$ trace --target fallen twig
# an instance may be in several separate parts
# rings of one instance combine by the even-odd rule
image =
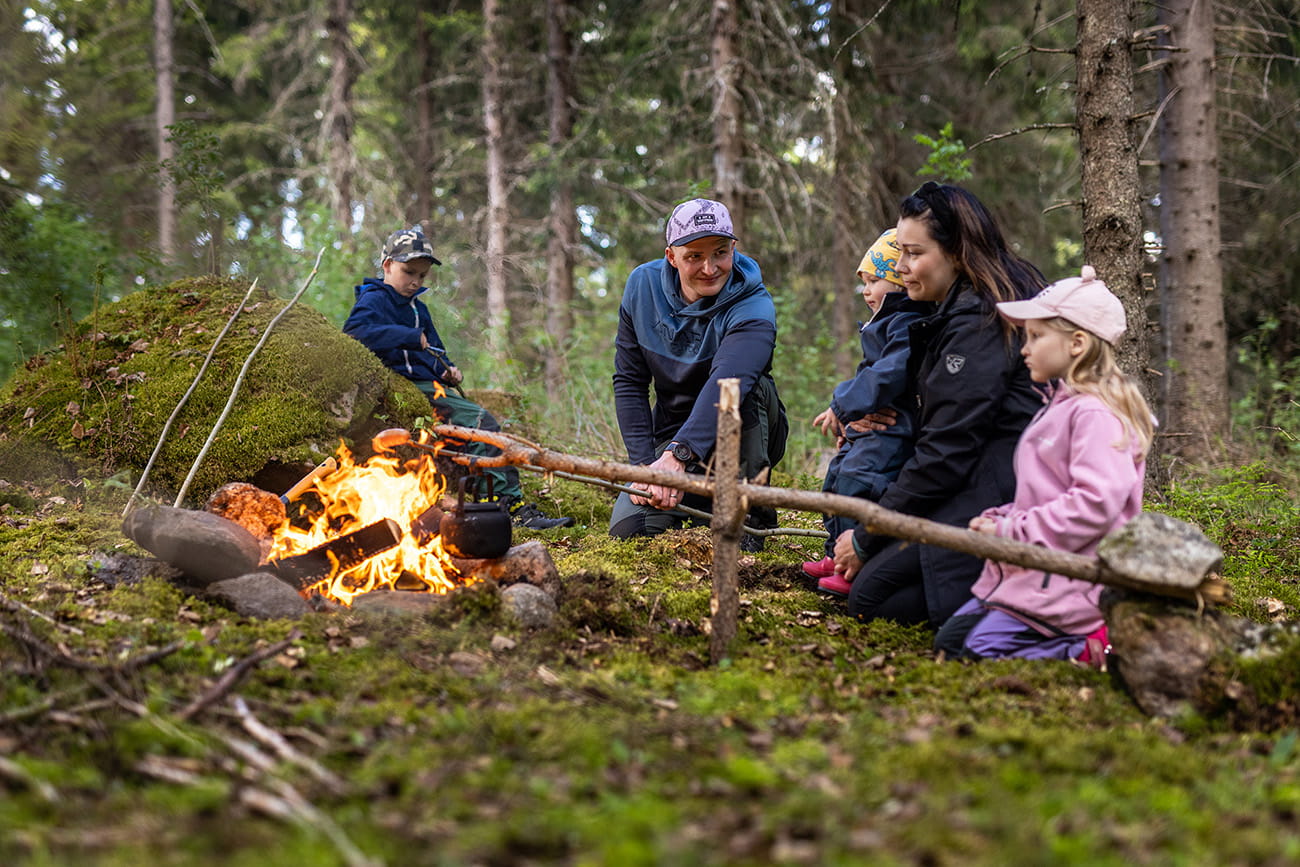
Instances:
[[[323,246],[317,256],[311,271],[297,292],[267,325],[257,343],[247,357],[233,385],[231,393],[220,416],[214,424],[177,495],[174,506],[180,508],[191,483],[222,425],[230,412],[249,368],[278,322],[296,303],[310,285],[318,271],[320,262],[325,250]]]
[[[210,689],[195,699],[177,715],[181,721],[189,720],[225,695],[254,668],[263,661],[280,653],[302,637],[302,633],[295,629],[283,640],[254,652],[226,670]]]
[[[214,341],[187,391],[181,398],[165,423],[158,440],[135,488],[130,496],[122,514],[123,519],[128,514],[146,483],[149,474],[164,444],[174,422],[193,393],[209,365],[218,347],[244,308],[257,285],[258,280],[254,279],[242,300]]]
[[[245,730],[260,742],[274,750],[280,758],[306,770],[313,778],[327,787],[333,794],[342,795],[347,792],[347,787],[343,780],[297,750],[278,732],[263,723],[255,717],[242,697],[236,696],[234,700],[234,708]]]

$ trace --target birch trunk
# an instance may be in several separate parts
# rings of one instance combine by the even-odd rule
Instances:
[[[177,225],[178,221],[176,183],[172,168],[175,161],[175,147],[171,141],[169,128],[175,123],[173,40],[173,16],[171,0],[154,0],[154,33],[156,100],[155,130],[161,175],[158,199],[158,237],[159,253],[164,264],[175,264],[178,257]]]
[[[505,273],[506,224],[508,218],[504,152],[504,120],[502,66],[503,49],[500,32],[502,25],[498,0],[483,0],[483,11],[485,36],[483,50],[483,103],[485,130],[487,201],[486,229],[487,323],[489,353],[496,355],[502,353],[508,322]]]

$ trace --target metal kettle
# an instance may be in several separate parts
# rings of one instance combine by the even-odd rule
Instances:
[[[495,559],[505,554],[512,544],[512,519],[503,504],[491,499],[493,495],[492,480],[488,478],[487,501],[467,501],[466,486],[469,476],[459,479],[457,499],[454,507],[443,515],[440,527],[444,549],[454,557],[469,559]]]

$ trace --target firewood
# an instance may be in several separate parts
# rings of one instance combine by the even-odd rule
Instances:
[[[401,526],[391,518],[385,518],[326,542],[304,553],[274,560],[269,565],[278,577],[301,591],[329,577],[351,569],[399,544],[403,534]]]

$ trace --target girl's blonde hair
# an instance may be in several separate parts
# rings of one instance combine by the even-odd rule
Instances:
[[[1057,317],[1043,321],[1044,325],[1068,334],[1079,332],[1087,336],[1087,345],[1084,351],[1074,359],[1062,378],[1063,382],[1075,391],[1096,396],[1119,417],[1129,435],[1138,439],[1140,457],[1145,458],[1155,435],[1155,422],[1148,404],[1134,381],[1118,367],[1111,344],[1064,318]],[[1126,441],[1113,444],[1117,447],[1126,446]]]

